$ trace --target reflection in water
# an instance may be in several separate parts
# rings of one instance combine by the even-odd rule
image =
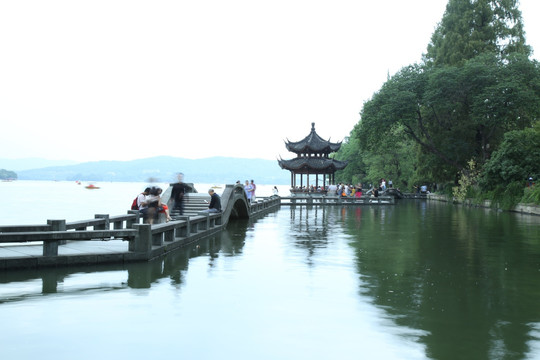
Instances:
[[[123,265],[113,264],[104,264],[93,266],[78,266],[31,270],[19,270],[3,272],[0,281],[0,303],[19,301],[38,296],[57,293],[72,294],[93,291],[112,291],[126,288],[141,289],[149,288],[158,280],[164,278],[171,278],[171,283],[178,287],[182,282],[182,274],[187,271],[190,258],[201,256],[209,256],[209,266],[219,254],[226,256],[234,256],[240,254],[243,247],[247,222],[239,221],[230,225],[227,230],[218,235],[204,239],[168,254],[162,258],[148,262],[132,263]],[[10,287],[3,288],[1,285],[9,283]]]
[[[307,256],[306,263],[311,266],[313,265],[312,258],[315,253],[317,248],[323,248],[327,246],[330,229],[330,223],[328,217],[327,208],[315,206],[291,206],[290,211],[290,233],[293,241],[298,248],[307,250]]]
[[[63,354],[95,358],[105,351],[120,358],[128,352],[130,358],[149,358],[158,348],[169,356],[177,356],[178,348],[186,358],[283,359],[313,358],[366,359],[521,359],[538,357],[540,340],[540,220],[536,218],[418,201],[403,201],[393,206],[326,207],[290,207],[256,220],[231,222],[222,234],[204,239],[149,263],[6,272],[0,273],[0,318],[10,331],[0,342],[4,355],[34,356],[40,353],[21,345],[31,335],[38,347],[52,348],[55,338],[63,338]],[[163,334],[175,334],[175,346],[163,348]],[[35,322],[48,324],[47,331],[35,328]],[[100,346],[87,345],[89,336]],[[141,350],[139,340],[149,345]]]
[[[539,274],[540,236],[538,220],[533,227],[523,224],[515,214],[491,212],[484,213],[475,209],[450,207],[444,204],[420,202],[400,203],[399,216],[394,216],[397,209],[386,209],[386,219],[376,208],[364,213],[360,230],[356,216],[349,216],[347,227],[356,238],[352,243],[356,250],[358,271],[363,282],[361,291],[368,295],[400,325],[424,330],[428,333],[421,341],[426,344],[429,356],[435,359],[473,359],[526,358],[531,351],[530,340],[538,341],[538,332],[534,328],[540,319],[540,278]]]

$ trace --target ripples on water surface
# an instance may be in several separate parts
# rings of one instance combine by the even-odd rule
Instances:
[[[0,317],[4,331],[0,341],[3,359],[22,359],[46,355],[64,359],[124,358],[143,359],[160,355],[192,359],[539,359],[540,305],[540,229],[539,218],[414,201],[404,201],[395,206],[375,207],[284,208],[255,221],[233,223],[221,234],[147,264],[0,273]]]

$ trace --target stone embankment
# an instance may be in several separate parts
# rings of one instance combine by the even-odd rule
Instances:
[[[452,198],[446,195],[434,194],[428,194],[427,198],[430,200],[447,202],[451,202],[456,204],[460,204],[468,206],[477,207],[488,208],[496,210],[503,210],[497,207],[493,207],[490,200],[486,200],[481,203],[476,202],[470,199],[466,199],[465,201],[459,201]],[[513,209],[509,211],[516,212],[524,214],[535,215],[540,215],[540,206],[532,204],[519,204]]]

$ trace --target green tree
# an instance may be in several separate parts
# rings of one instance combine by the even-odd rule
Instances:
[[[427,181],[450,182],[457,184],[460,177],[469,175],[471,161],[479,170],[501,143],[506,132],[526,129],[540,117],[540,67],[538,63],[529,59],[530,48],[526,45],[521,16],[517,0],[449,0],[444,16],[434,33],[422,63],[406,66],[388,80],[363,107],[360,120],[351,136],[357,139],[367,178],[391,171],[385,166],[393,161],[384,157],[396,150],[401,146],[400,153],[414,156],[414,160],[400,164],[401,169],[406,163],[408,182]]]
[[[436,180],[445,180],[466,169],[471,158],[481,165],[497,147],[506,131],[524,129],[540,116],[540,65],[520,55],[511,56],[503,62],[491,54],[484,54],[468,61],[462,66],[435,66],[416,65],[406,67],[389,79],[375,95],[364,106],[357,132],[361,147],[365,150],[372,151],[390,141],[399,142],[395,129],[402,129],[402,133],[421,146],[422,153],[426,153]]]
[[[426,62],[438,65],[461,65],[465,62],[483,53],[495,54],[499,59],[506,59],[510,54],[520,53],[528,56],[531,52],[530,47],[526,45],[521,14],[516,0],[450,0],[447,5],[446,10],[440,23],[433,34],[425,56]]]
[[[356,184],[365,181],[366,170],[366,166],[363,160],[363,153],[361,152],[357,137],[353,135],[355,134],[353,129],[351,136],[346,138],[339,151],[334,155],[337,160],[347,161],[349,163],[344,170],[341,170],[336,173],[336,180],[339,182],[351,183]]]
[[[382,143],[377,147],[370,150],[362,149],[357,135],[358,127],[355,127],[347,140],[336,155],[336,159],[349,161],[349,165],[344,170],[337,172],[336,177],[338,181],[349,183],[377,183],[381,178],[392,179],[395,187],[405,189],[409,187],[413,177],[415,156],[414,151],[414,145],[404,134],[402,129],[395,127],[393,136],[384,138],[390,140]]]
[[[501,145],[485,165],[482,172],[481,186],[486,190],[492,190],[498,187],[504,188],[509,184],[515,182],[520,183],[524,188],[528,178],[532,177],[536,178],[540,173],[540,125],[537,124],[536,128],[529,128],[522,130],[511,131],[505,134],[504,139]]]

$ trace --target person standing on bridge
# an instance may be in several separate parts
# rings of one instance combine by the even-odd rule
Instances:
[[[172,186],[171,198],[173,201],[173,210],[178,210],[181,216],[184,212],[184,198],[187,191],[188,193],[188,186],[183,181],[184,173],[178,173],[177,176],[178,182]]]
[[[253,195],[252,191],[253,187],[252,186],[249,182],[250,181],[246,180],[245,183],[244,189],[248,200],[248,203],[251,203],[252,199],[252,195]]]
[[[211,199],[209,206],[209,208],[205,210],[203,210],[203,212],[212,213],[217,213],[221,212],[221,200],[219,195],[218,195],[212,188],[208,190],[208,194],[210,195]]]
[[[254,180],[251,180],[251,184],[252,190],[251,189],[252,194],[251,197],[251,201],[254,202],[256,201],[256,197],[255,193],[256,189],[256,184],[255,186]]]

